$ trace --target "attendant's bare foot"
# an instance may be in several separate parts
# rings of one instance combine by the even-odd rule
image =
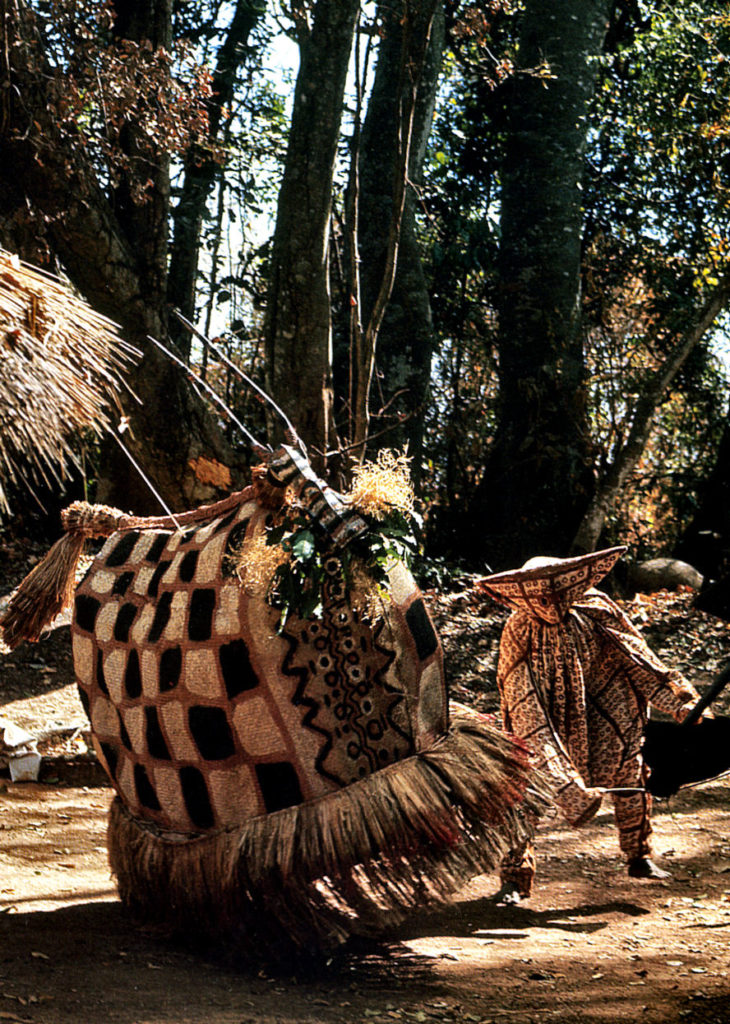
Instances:
[[[629,862],[628,869],[628,875],[633,878],[654,879],[666,879],[671,877],[670,873],[656,865],[649,857],[637,857]]]

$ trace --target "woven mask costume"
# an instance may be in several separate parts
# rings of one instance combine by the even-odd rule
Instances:
[[[468,879],[495,866],[509,847],[528,838],[547,801],[523,745],[471,717],[449,720],[440,643],[415,582],[401,563],[389,570],[390,594],[378,616],[358,611],[341,578],[339,554],[368,525],[320,480],[295,450],[284,446],[254,473],[254,485],[216,504],[166,519],[137,519],[100,506],[72,506],[66,513],[66,546],[80,549],[85,535],[109,536],[73,597],[73,652],[78,685],[92,725],[94,747],[117,793],[110,812],[109,858],[123,901],[147,918],[189,933],[232,936],[244,947],[280,956],[282,948],[332,949],[353,934],[374,935],[415,908],[445,898]],[[289,486],[329,544],[322,615],[303,619],[291,613],[277,633],[278,614],[261,593],[247,592],[232,568],[254,550],[281,507]],[[27,578],[2,622],[6,643],[37,636],[42,625],[36,612],[41,584]]]
[[[626,548],[619,547],[568,559],[534,558],[520,569],[489,576],[477,583],[480,590],[513,610],[500,639],[498,678],[504,727],[525,740],[555,787],[556,802],[569,824],[580,825],[598,811],[602,798],[591,787],[644,787],[645,772],[640,750],[650,704],[681,721],[698,699],[697,691],[677,671],[666,669],[616,604],[608,596],[593,588],[610,570]],[[646,792],[627,795],[612,794],[621,847],[628,861],[649,855],[651,797]],[[528,891],[531,878],[522,879]]]

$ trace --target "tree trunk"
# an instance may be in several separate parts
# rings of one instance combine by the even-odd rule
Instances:
[[[359,0],[317,0],[313,12],[311,33],[301,42],[301,62],[297,79],[285,167],[279,198],[273,247],[265,329],[268,388],[295,425],[305,443],[324,453],[329,445],[332,426],[331,335],[328,254],[332,185],[347,71]]]
[[[170,203],[169,155],[158,148],[154,160],[150,160],[148,140],[137,125],[128,120],[122,131],[121,139],[122,147],[129,160],[129,170],[124,173],[118,187],[113,191],[112,203],[117,221],[134,251],[139,270],[153,300],[159,302],[166,295],[167,285],[168,222]],[[172,0],[113,0],[114,21],[113,34],[115,39],[140,45],[149,44],[154,52],[160,49],[170,51],[172,39]],[[143,202],[135,197],[135,187],[139,187],[143,181]]]
[[[527,0],[520,31],[517,70],[506,89],[507,129],[502,175],[501,239],[498,295],[500,414],[498,431],[481,484],[468,511],[468,534],[473,552],[482,553],[493,567],[513,566],[533,554],[566,554],[592,492],[591,446],[586,411],[585,375],[580,325],[581,185],[587,130],[587,109],[595,84],[594,58],[601,50],[612,0]],[[550,77],[537,71],[547,61]]]
[[[607,516],[637,465],[649,440],[654,416],[667,390],[693,350],[706,334],[726,305],[730,296],[730,272],[720,282],[700,312],[695,322],[687,331],[648,382],[638,400],[627,439],[615,457],[604,478],[599,484],[577,531],[572,547],[573,553],[585,553],[596,549]]]
[[[727,418],[723,432],[714,466],[699,495],[699,506],[691,522],[676,547],[674,555],[695,567],[704,577],[703,589],[694,602],[696,607],[702,611],[730,622],[730,418]]]
[[[694,566],[706,577],[716,579],[730,572],[730,419],[725,425],[713,469],[699,495],[700,501],[698,509],[676,548],[676,555]]]
[[[409,27],[408,53],[403,53],[403,5],[380,4],[386,31],[379,48],[377,66],[363,129],[359,182],[359,239],[362,319],[366,324],[371,318],[386,268],[389,233],[394,211],[394,183],[398,172],[398,134],[400,126],[399,84],[404,58],[411,66],[411,74],[417,73],[417,91],[408,164],[408,186],[405,196],[393,287],[377,341],[374,407],[387,406],[387,414],[371,423],[374,433],[391,424],[378,443],[397,448],[407,443],[413,459],[414,477],[418,475],[423,438],[423,417],[435,340],[428,292],[416,230],[417,187],[420,183],[436,98],[444,41],[444,3],[426,3]]]
[[[168,300],[172,308],[178,308],[191,322],[195,315],[195,297],[201,229],[208,199],[222,170],[222,165],[200,146],[194,146],[186,156],[184,177],[181,194],[173,215],[173,231],[168,278]],[[252,0],[238,0],[226,37],[218,54],[216,68],[213,76],[212,95],[207,104],[208,122],[208,140],[212,147],[218,138],[224,109],[231,104],[239,70],[246,59],[249,37],[264,12],[265,4]],[[170,321],[170,334],[181,354],[187,359],[190,353],[191,335],[176,321]]]

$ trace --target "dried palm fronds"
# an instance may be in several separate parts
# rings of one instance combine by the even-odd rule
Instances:
[[[122,375],[137,352],[118,336],[116,325],[96,312],[55,277],[30,266],[0,248],[0,509],[7,508],[7,497],[3,485],[13,481],[28,483],[27,472],[35,473],[39,479],[49,480],[74,457],[70,436],[79,429],[89,429],[99,434],[110,425],[111,409],[118,404],[117,393],[122,387]]]
[[[362,617],[366,618],[372,623],[379,622],[392,598],[388,588],[374,579],[372,573],[363,559],[356,558],[350,563],[349,572],[351,582],[349,595],[352,608]]]
[[[64,533],[24,579],[0,617],[0,635],[7,648],[13,650],[22,640],[37,641],[43,631],[61,611],[70,605],[77,581],[76,576],[86,539],[92,537],[109,537],[128,518],[119,510],[103,505],[90,505],[85,502],[75,502],[61,513]]]

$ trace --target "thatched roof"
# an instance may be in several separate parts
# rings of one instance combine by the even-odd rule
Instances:
[[[55,478],[73,456],[72,435],[84,427],[100,434],[110,425],[114,410],[119,410],[117,392],[122,388],[122,371],[131,364],[135,351],[120,338],[115,324],[97,313],[55,277],[25,264],[13,255],[0,248],[0,510],[8,508],[5,489],[10,481],[31,485],[30,475],[43,479]]]

